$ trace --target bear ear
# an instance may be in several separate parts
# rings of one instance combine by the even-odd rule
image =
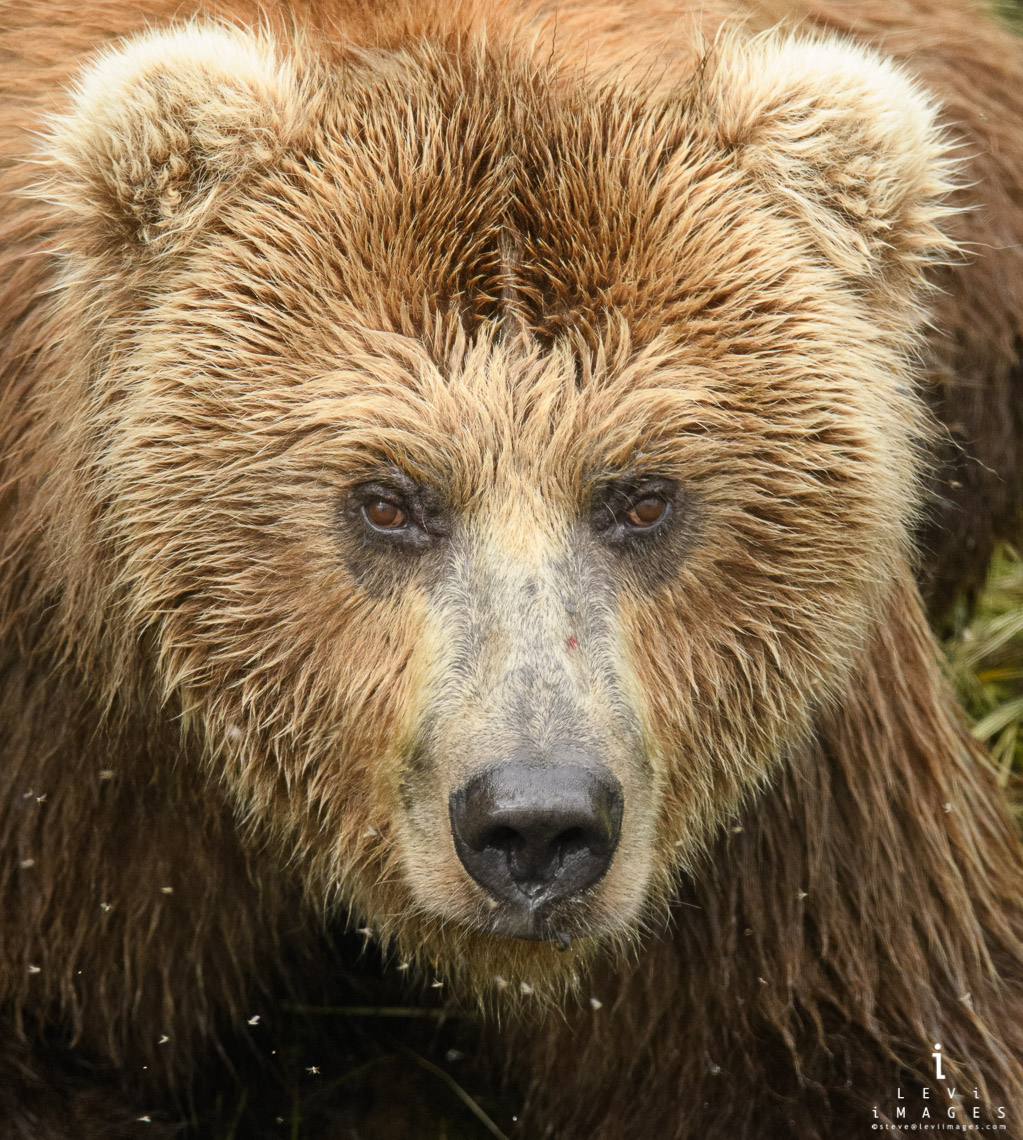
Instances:
[[[93,255],[112,250],[123,257],[132,246],[164,251],[184,244],[229,189],[255,169],[273,163],[300,115],[300,87],[291,61],[278,58],[270,42],[250,32],[216,25],[191,24],[149,34],[116,46],[93,63],[78,82],[70,112],[53,121],[49,149],[53,173],[46,190],[67,213],[74,231],[73,246]]]
[[[835,39],[802,37],[775,32],[747,40],[726,36],[710,54],[698,83],[721,144],[774,201],[802,227],[821,254],[844,273],[867,284],[881,285],[888,276],[908,273],[915,278],[926,263],[947,259],[955,247],[936,225],[948,209],[941,204],[953,185],[949,143],[937,125],[938,107],[899,67],[864,47]]]

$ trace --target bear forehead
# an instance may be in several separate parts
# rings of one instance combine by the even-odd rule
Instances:
[[[477,46],[473,51],[362,53],[356,60],[323,69],[306,121],[275,164],[251,175],[209,234],[217,250],[265,298],[278,288],[280,307],[346,304],[365,325],[417,336],[439,315],[471,333],[500,321],[545,343],[567,335],[592,348],[623,321],[637,347],[684,323],[688,340],[706,332],[708,345],[740,347],[752,316],[772,318],[820,295],[822,284],[798,235],[734,161],[700,111],[698,90],[691,84],[666,100],[618,83],[596,86],[581,77],[547,74],[519,56],[489,55]],[[210,250],[199,248],[194,264],[208,271]],[[836,302],[852,307],[855,297],[838,288]]]

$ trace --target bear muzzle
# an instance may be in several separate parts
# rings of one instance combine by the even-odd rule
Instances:
[[[570,764],[535,765],[508,761],[480,772],[449,796],[449,811],[455,850],[468,873],[496,904],[491,931],[500,936],[534,939],[557,937],[560,933],[546,928],[545,913],[558,904],[569,903],[593,887],[608,872],[620,837],[624,800],[621,784],[605,767]]]

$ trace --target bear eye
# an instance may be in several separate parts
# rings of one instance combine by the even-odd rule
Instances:
[[[668,478],[645,478],[638,480],[626,476],[602,486],[592,504],[591,525],[604,541],[613,546],[619,545],[630,548],[662,532],[662,528],[673,516],[676,503],[681,493],[675,480]]]
[[[648,495],[634,502],[626,517],[629,525],[637,529],[649,529],[659,524],[666,516],[668,505],[666,501],[657,495]]]
[[[378,530],[391,531],[401,530],[406,526],[408,519],[407,513],[395,503],[384,499],[377,499],[363,505],[362,512],[364,518],[370,526]]]

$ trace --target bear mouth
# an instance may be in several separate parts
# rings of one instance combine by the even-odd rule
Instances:
[[[552,907],[541,905],[520,905],[498,904],[485,927],[486,932],[498,938],[537,942],[549,942],[564,950],[570,949],[573,938],[582,937],[578,921],[572,921],[566,916],[552,913]],[[563,907],[557,907],[555,911],[562,911]]]

